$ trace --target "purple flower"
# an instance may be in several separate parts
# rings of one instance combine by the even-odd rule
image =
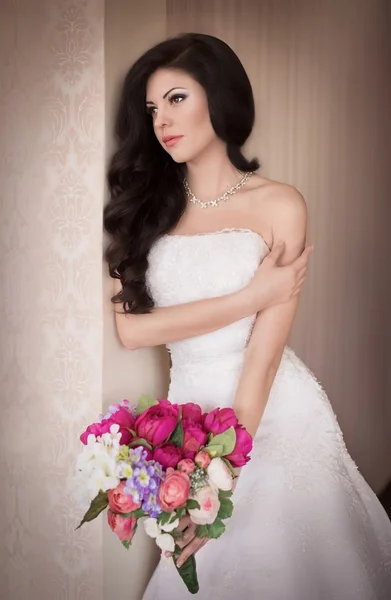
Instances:
[[[157,496],[156,494],[152,493],[150,493],[144,501],[142,505],[142,509],[146,512],[147,512],[149,516],[153,518],[157,518],[158,516],[162,511],[162,510],[158,503]]]
[[[142,502],[144,509],[148,514],[152,514],[156,517],[161,511],[157,498],[161,481],[165,478],[165,474],[161,464],[153,460],[147,460],[148,453],[142,445],[137,447],[129,449],[129,461],[133,468],[132,476],[126,479],[126,484],[124,488],[125,493],[130,494],[135,502]]]

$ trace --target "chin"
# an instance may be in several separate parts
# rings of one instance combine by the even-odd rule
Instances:
[[[185,153],[175,152],[176,153],[172,152],[174,153],[170,153],[172,160],[177,163],[185,163],[189,161],[192,157],[187,156]]]
[[[194,160],[201,156],[203,152],[203,149],[199,150],[198,151],[193,149],[192,152],[188,152],[180,151],[178,147],[178,151],[172,152],[171,157],[176,163],[189,163]]]

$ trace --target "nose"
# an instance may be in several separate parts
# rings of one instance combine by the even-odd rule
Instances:
[[[154,121],[155,128],[160,129],[166,128],[170,126],[172,123],[172,119],[169,115],[169,111],[170,110],[165,107],[161,107],[157,110]]]

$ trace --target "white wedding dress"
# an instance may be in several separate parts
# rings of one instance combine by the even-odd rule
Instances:
[[[195,596],[189,594],[171,559],[161,558],[142,600],[183,600],[193,597],[203,600],[377,600],[391,600],[391,523],[378,499],[358,470],[346,448],[340,428],[325,392],[312,374],[288,346],[284,352],[255,440],[250,462],[243,468],[233,499],[236,508],[221,539],[209,541],[196,555],[200,592]],[[229,229],[212,233],[193,235],[166,235],[156,242],[150,252],[147,283],[157,306],[168,306],[231,293],[247,285],[269,250],[261,236],[247,229]],[[195,401],[205,410],[232,405],[243,362],[245,350],[255,319],[254,315],[211,333],[170,344],[172,363],[169,399],[175,402]]]

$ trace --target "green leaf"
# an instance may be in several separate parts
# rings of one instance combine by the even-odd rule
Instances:
[[[181,518],[186,515],[186,509],[184,506],[183,508],[177,509],[176,510],[176,517],[180,519]]]
[[[129,447],[143,446],[149,449],[150,450],[152,450],[152,446],[145,440],[138,438],[128,444]]]
[[[234,427],[230,427],[229,429],[224,432],[213,437],[207,446],[208,450],[212,447],[217,445],[219,446],[223,446],[223,451],[221,455],[224,456],[230,454],[234,450],[236,443],[236,435]]]
[[[199,591],[199,587],[196,568],[196,563],[194,555],[191,555],[184,563],[181,567],[178,567],[175,560],[173,560],[178,572],[186,586],[188,590],[191,594],[195,594]]]
[[[189,510],[196,509],[200,509],[200,505],[199,502],[193,499],[189,499],[186,504],[186,508]]]
[[[209,525],[208,526],[208,537],[213,539],[217,539],[218,538],[224,533],[225,529],[225,525],[218,517],[214,522],[213,524]]]
[[[137,519],[141,518],[142,517],[147,516],[147,514],[142,508],[126,513],[117,513],[124,517],[134,517]]]
[[[176,427],[173,432],[169,438],[169,441],[179,448],[182,448],[184,436],[183,429],[181,421],[178,421]]]
[[[158,522],[160,525],[164,525],[168,523],[170,521],[172,514],[173,513],[166,512],[162,511],[164,512],[161,512],[158,518]]]
[[[218,495],[220,501],[225,498],[231,498],[233,494],[233,492],[228,490],[229,491],[226,491],[219,489]]]
[[[219,456],[219,457],[223,455],[224,449],[223,445],[215,444],[214,445],[212,441],[207,447],[206,449],[212,458]]]
[[[139,400],[136,411],[136,415],[139,416],[149,408],[158,404],[158,402],[156,399],[152,398],[147,395],[142,395]]]
[[[177,528],[176,528],[169,534],[176,540],[181,540],[184,536],[184,535],[183,531],[182,531]]]
[[[200,538],[201,539],[205,538],[209,538],[208,526],[206,525],[199,525],[196,529],[196,537]]]
[[[80,528],[84,523],[89,522],[96,518],[108,505],[108,498],[107,493],[100,490],[98,494],[92,501],[89,508],[85,514],[81,522],[76,529]]]
[[[223,462],[224,462],[230,471],[234,478],[236,478],[236,474],[234,469],[231,464],[229,460],[223,457],[222,458]]]
[[[227,498],[223,498],[221,499],[220,500],[220,508],[217,517],[219,519],[226,519],[231,517],[233,512],[233,504],[231,500]]]

